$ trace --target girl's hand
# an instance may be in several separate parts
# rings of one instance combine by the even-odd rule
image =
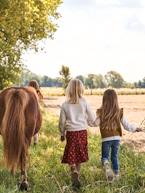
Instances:
[[[142,128],[138,128],[137,127],[136,132],[141,132],[142,130]]]
[[[61,136],[60,140],[63,142],[64,140],[65,142],[65,136]]]

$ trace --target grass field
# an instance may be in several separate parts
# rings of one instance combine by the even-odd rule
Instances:
[[[71,187],[70,174],[67,166],[62,165],[60,160],[63,153],[65,143],[61,143],[59,139],[58,126],[58,120],[57,116],[53,114],[48,112],[48,108],[43,109],[43,125],[39,137],[39,143],[37,147],[31,146],[30,151],[30,164],[28,174],[29,183],[30,183],[29,193],[71,193],[73,192]],[[139,154],[135,153],[124,145],[121,145],[120,152],[120,157],[121,177],[120,181],[109,184],[107,183],[102,170],[100,162],[100,137],[96,135],[89,134],[88,138],[89,146],[89,161],[82,166],[81,175],[82,189],[78,192],[83,193],[145,193],[145,153]],[[5,169],[3,161],[0,161],[0,193],[17,193],[19,192],[16,184],[18,183],[18,172],[15,177],[15,178]],[[2,158],[2,145],[0,145],[0,154]]]
[[[62,96],[64,95],[64,91],[63,88],[49,87],[42,87],[41,89],[44,96],[44,97],[53,96]],[[132,89],[128,88],[121,88],[119,89],[115,89],[117,93],[117,94],[122,95],[141,95],[145,94],[145,89],[135,88]],[[95,89],[89,90],[91,89],[85,89],[85,95],[102,95],[105,89]]]

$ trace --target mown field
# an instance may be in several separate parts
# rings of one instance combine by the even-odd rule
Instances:
[[[119,95],[118,98],[118,100],[120,108],[124,108],[124,114],[128,119],[130,121],[133,123],[138,124],[142,123],[141,122],[145,117],[145,95]],[[65,101],[65,96],[52,96],[48,95],[44,97],[44,102],[49,111],[53,112],[57,115],[59,115],[60,108],[61,104]],[[97,108],[100,108],[102,101],[102,95],[84,95],[85,99],[87,100],[91,107],[94,112],[95,112]]]
[[[142,88],[121,88],[119,89],[115,89],[117,93],[117,94],[122,95],[141,95],[145,94],[145,90],[144,88],[140,89]],[[44,96],[44,97],[51,96],[62,96],[64,95],[64,91],[63,88],[51,87],[42,87],[41,89]],[[85,93],[83,94],[88,95],[102,95],[104,93],[105,89],[85,89]]]
[[[28,175],[29,182],[30,184],[29,193],[71,193],[73,192],[71,187],[70,174],[67,166],[61,164],[61,157],[63,153],[63,150],[65,143],[61,143],[59,139],[58,124],[58,118],[53,114],[48,113],[49,109],[43,109],[43,125],[39,137],[39,143],[36,148],[32,145],[30,149],[30,161]],[[81,178],[82,188],[77,192],[84,193],[145,193],[145,154],[143,153],[138,154],[132,151],[133,150],[128,148],[124,145],[121,145],[120,152],[120,156],[121,178],[118,182],[114,182],[111,184],[107,183],[102,170],[100,162],[100,137],[96,135],[89,134],[88,138],[89,146],[89,161],[82,166],[81,174]],[[19,176],[17,172],[15,178],[5,169],[2,157],[2,143],[0,143],[0,153],[1,157],[0,166],[0,193],[19,193],[18,189],[17,184],[19,180]]]

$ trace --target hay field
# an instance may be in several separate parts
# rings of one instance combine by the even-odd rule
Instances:
[[[120,89],[115,89],[117,93],[117,94],[122,95],[145,95],[145,88],[118,88]],[[44,96],[62,96],[64,95],[64,91],[63,88],[57,87],[41,87],[42,92]],[[103,89],[100,88],[96,89],[85,89],[85,95],[102,95],[106,89]]]
[[[145,95],[119,95],[118,98],[120,107],[124,108],[124,113],[126,116],[131,122],[139,124],[145,117]],[[59,112],[59,108],[65,99],[65,97],[63,96],[49,96],[43,100],[45,104],[50,110],[51,111],[55,112],[58,116]],[[91,106],[94,111],[101,106],[102,96],[90,95],[86,96],[85,97]]]

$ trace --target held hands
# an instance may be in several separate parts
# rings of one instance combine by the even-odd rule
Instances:
[[[144,130],[142,128],[138,128],[137,127],[136,132],[140,132]]]

